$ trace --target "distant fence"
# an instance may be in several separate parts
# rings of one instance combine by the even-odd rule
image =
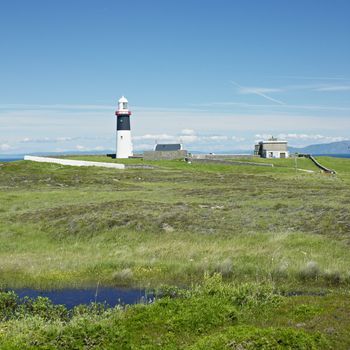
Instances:
[[[251,162],[237,161],[233,161],[214,159],[197,159],[189,158],[189,160],[193,163],[206,163],[215,164],[230,165],[257,166],[269,167],[273,167],[275,165],[268,163],[261,163]]]
[[[235,159],[245,159],[249,158],[252,159],[256,158],[256,156],[249,154],[191,154],[191,158],[194,159],[211,159],[216,160]]]
[[[327,173],[336,174],[336,171],[328,168],[319,163],[312,155],[308,154],[299,154],[299,156],[302,156],[308,158],[319,168]]]

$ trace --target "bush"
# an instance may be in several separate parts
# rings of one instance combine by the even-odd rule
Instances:
[[[235,305],[240,307],[247,306],[251,307],[259,305],[259,306],[270,305],[268,306],[277,305],[281,302],[282,298],[274,289],[274,287],[267,285],[263,285],[255,283],[247,283],[236,285],[237,286],[231,284],[223,283],[221,274],[215,273],[211,276],[205,273],[203,285],[197,289],[197,293],[202,293],[210,295],[216,295],[222,298],[225,298]]]
[[[316,280],[320,275],[320,269],[317,263],[313,261],[309,261],[304,268],[300,271],[299,275],[302,280]]]
[[[16,313],[20,316],[26,316],[28,315],[33,316],[37,316],[48,321],[56,320],[60,320],[67,321],[69,317],[69,313],[64,305],[54,305],[50,299],[45,297],[40,297],[40,296],[35,299],[30,298],[26,297],[24,298],[22,303],[18,305]]]
[[[17,295],[12,291],[8,291],[10,292],[0,292],[0,316],[1,320],[5,320],[13,316],[18,306],[19,299]]]
[[[302,304],[298,306],[293,310],[293,314],[296,316],[297,320],[302,321],[308,320],[313,318],[321,313],[322,313],[323,309],[319,307],[312,305],[306,304]]]
[[[266,329],[246,326],[240,326],[238,327],[232,327],[222,333],[213,335],[200,340],[194,345],[189,348],[191,350],[214,350],[231,349],[240,350],[275,349],[312,350],[323,348],[328,348],[328,344],[325,338],[318,333],[314,334],[309,334],[303,331],[286,328],[264,328]]]
[[[37,316],[48,321],[55,320],[61,320],[66,321],[69,317],[69,312],[64,305],[54,305],[49,298],[40,297],[40,296],[35,299],[27,297],[21,299],[12,291],[8,292],[0,292],[0,317],[2,321],[10,319],[20,318],[24,317]]]
[[[336,286],[340,285],[342,282],[341,274],[337,271],[326,271],[323,275],[325,280],[329,285]]]

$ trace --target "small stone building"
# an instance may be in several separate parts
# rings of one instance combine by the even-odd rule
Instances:
[[[255,146],[254,154],[263,158],[288,158],[289,156],[288,147],[288,143],[287,141],[277,140],[277,139],[272,137],[272,138],[266,141],[261,141],[257,144]]]
[[[182,144],[157,144],[154,149],[154,151],[145,151],[142,157],[146,160],[163,160],[182,159],[186,157],[187,157],[188,153],[185,149],[184,151]]]

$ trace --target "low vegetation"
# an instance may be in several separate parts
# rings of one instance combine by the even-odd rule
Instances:
[[[83,349],[260,349],[330,349],[331,343],[336,344],[339,338],[346,335],[346,326],[332,340],[330,328],[326,328],[327,336],[321,332],[329,323],[329,319],[320,327],[318,323],[323,322],[329,306],[325,303],[319,307],[301,304],[297,296],[293,302],[296,304],[293,310],[284,311],[290,306],[288,298],[279,295],[271,286],[252,284],[237,285],[222,282],[219,273],[212,276],[205,275],[203,282],[189,290],[172,293],[169,288],[162,298],[149,305],[136,305],[125,308],[117,307],[112,309],[100,304],[76,307],[72,310],[68,310],[61,306],[52,305],[50,301],[44,298],[19,300],[14,293],[0,293],[0,311],[2,335],[0,339],[1,349]],[[317,326],[311,331],[301,329],[301,323],[305,328]],[[349,303],[344,297],[343,302]]]
[[[0,328],[2,348],[106,348],[124,344],[122,349],[225,349],[274,349],[283,348],[308,349],[349,347],[348,290],[350,283],[350,256],[348,247],[350,240],[350,160],[319,157],[321,163],[337,171],[337,176],[323,174],[307,159],[272,160],[274,167],[263,167],[222,164],[188,164],[182,161],[149,161],[156,168],[119,170],[98,168],[80,168],[20,161],[0,164],[0,282],[2,289],[27,287],[43,289],[105,285],[163,288],[164,284],[184,288],[187,294],[158,301],[153,305],[111,309],[91,306],[82,312],[52,309],[53,316],[48,320],[34,310],[51,307],[48,301],[38,300],[39,306],[16,306],[12,314],[4,315]],[[262,301],[239,305],[232,295],[243,289],[242,299],[249,298],[250,289],[262,294],[267,285],[274,297],[263,308]],[[215,282],[221,293],[208,291],[209,276],[220,276],[224,280]],[[86,157],[79,158],[97,161],[117,161],[104,157]],[[133,164],[147,163],[137,159],[124,161]],[[7,298],[16,296],[1,296],[0,304]],[[342,323],[335,317],[339,313]]]

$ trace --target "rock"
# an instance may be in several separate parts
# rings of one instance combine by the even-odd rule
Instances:
[[[327,328],[324,330],[325,333],[330,334],[334,334],[336,332],[335,328],[331,327]]]
[[[224,209],[224,206],[221,206],[218,205],[211,207],[211,209]]]
[[[166,223],[163,223],[162,225],[162,229],[166,232],[173,232],[174,230],[174,228],[170,225]]]

